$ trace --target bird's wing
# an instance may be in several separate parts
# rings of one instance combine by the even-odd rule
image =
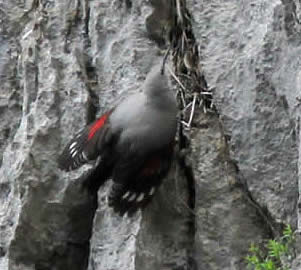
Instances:
[[[166,176],[171,164],[173,153],[173,146],[169,146],[161,150],[150,155],[145,159],[138,157],[120,161],[114,169],[113,178],[113,184],[109,196],[109,205],[122,216],[125,212],[133,213],[140,208],[144,208],[151,200],[162,182],[163,178]]]
[[[87,172],[86,171],[82,177],[81,176],[82,182],[82,189],[83,191],[87,191],[91,194],[97,194],[99,188],[108,180],[111,175],[112,171],[112,165],[111,163],[107,163],[106,160],[104,160],[100,162],[94,167]]]
[[[94,160],[101,155],[102,146],[105,142],[109,141],[109,127],[108,118],[111,113],[106,113],[99,118],[94,122],[77,133],[69,143],[67,144],[62,153],[59,157],[58,162],[59,168],[63,170],[68,171],[74,170],[78,168],[89,161]]]

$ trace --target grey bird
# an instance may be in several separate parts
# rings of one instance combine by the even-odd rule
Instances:
[[[82,185],[92,192],[97,192],[98,188],[108,179],[112,179],[113,183],[108,196],[109,205],[122,216],[125,212],[132,213],[145,206],[150,202],[163,179],[167,175],[172,161],[177,125],[177,105],[175,97],[168,84],[168,78],[158,64],[150,72],[147,76],[141,91],[126,98],[116,106],[105,113],[94,122],[79,132],[66,146],[58,160],[59,168],[66,171],[74,170],[86,163],[93,160],[97,160],[95,168],[89,173]]]

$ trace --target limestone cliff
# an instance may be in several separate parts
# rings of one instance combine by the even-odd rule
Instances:
[[[96,270],[211,269],[236,270],[245,269],[245,259],[250,243],[280,235],[284,225],[289,223],[295,231],[301,226],[300,208],[298,204],[300,187],[299,162],[299,124],[301,95],[301,6],[299,0],[186,0],[184,13],[179,12],[185,1],[161,0],[142,1],[122,0],[11,0],[0,2],[0,257],[0,270]],[[145,211],[130,218],[116,216],[107,206],[106,197],[107,186],[99,190],[98,201],[80,190],[80,182],[89,165],[71,173],[64,173],[58,169],[56,160],[65,145],[75,132],[104,112],[119,97],[138,90],[152,64],[160,59],[173,41],[169,35],[174,29],[174,17],[182,14],[192,28],[182,25],[193,37],[193,50],[199,54],[193,68],[213,97],[214,110],[204,112],[203,106],[196,106],[188,129],[183,125],[178,137],[180,152],[169,175],[152,203]],[[174,63],[174,46],[166,64],[177,74],[183,71],[177,68],[185,63],[185,53]],[[297,250],[297,257],[292,266],[294,270],[300,269],[300,255]],[[170,76],[175,92],[181,87],[174,77]],[[188,89],[187,99],[193,97],[194,89]]]

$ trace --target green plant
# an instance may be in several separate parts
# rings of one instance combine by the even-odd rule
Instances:
[[[260,248],[253,243],[250,246],[249,250],[249,254],[246,258],[248,265],[249,269],[256,270],[289,270],[288,266],[290,261],[295,257],[294,249],[293,245],[295,241],[295,236],[293,231],[290,225],[287,225],[283,231],[283,236],[278,239],[271,239],[267,241],[263,248]]]

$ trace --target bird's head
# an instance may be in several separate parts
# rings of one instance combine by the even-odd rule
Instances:
[[[158,64],[159,65],[154,66],[149,73],[148,73],[144,83],[144,87],[143,88],[147,96],[160,96],[165,94],[170,91],[170,89],[168,83],[168,79],[164,72],[162,72],[162,65]]]

